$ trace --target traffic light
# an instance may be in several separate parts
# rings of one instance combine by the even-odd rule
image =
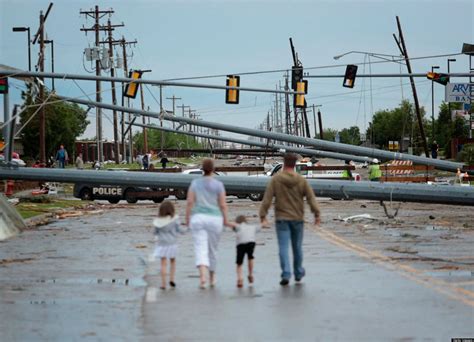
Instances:
[[[138,83],[134,82],[131,82],[126,84],[123,96],[126,97],[135,99],[134,98],[136,97],[138,90]],[[139,70],[133,70],[129,72],[129,78],[136,79],[140,79],[142,75],[143,72]]]
[[[2,78],[0,78],[0,94],[7,94],[8,92],[8,78],[6,77]]]
[[[239,102],[239,90],[237,89],[226,89],[226,103],[229,104],[238,104]],[[240,76],[232,75],[228,75],[227,78],[226,82],[226,86],[233,87],[239,87],[240,85]]]
[[[296,91],[297,85],[297,83],[301,81],[303,78],[303,67],[299,66],[293,66],[292,69],[292,78],[291,88]]]
[[[437,83],[441,84],[445,86],[449,83],[449,75],[444,74],[440,73],[428,72],[427,74],[427,78]]]
[[[306,80],[302,80],[304,81],[297,82],[296,85],[296,89],[295,91],[304,93],[302,94],[295,94],[294,97],[294,106],[297,108],[306,108],[305,94],[307,94],[308,85],[308,81]]]
[[[343,87],[352,88],[354,87],[355,80],[357,72],[358,66],[356,65],[347,65],[344,79],[343,83]]]

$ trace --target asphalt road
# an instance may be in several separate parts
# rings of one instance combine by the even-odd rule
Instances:
[[[464,223],[472,222],[473,214],[469,213],[454,223],[448,219],[455,216],[460,208],[443,206],[418,206],[402,207],[396,220],[388,220],[377,203],[322,201],[323,223],[319,230],[308,224],[305,232],[304,249],[307,274],[302,285],[280,286],[276,239],[273,229],[264,230],[257,236],[255,286],[241,289],[236,288],[234,236],[230,230],[223,233],[220,248],[217,286],[213,289],[199,290],[190,234],[181,236],[177,264],[176,290],[159,290],[159,265],[148,258],[153,248],[151,221],[157,210],[153,204],[104,206],[103,211],[58,221],[23,233],[17,237],[0,243],[0,328],[2,341],[54,340],[58,341],[133,340],[243,340],[258,341],[281,340],[431,340],[448,341],[453,337],[474,337],[474,280],[473,229]],[[258,204],[245,200],[235,200],[230,205],[232,216],[243,213],[253,218]],[[339,221],[337,217],[369,212],[375,220]],[[441,208],[447,213],[429,228],[429,215],[441,216]],[[182,212],[184,202],[177,202],[178,209]]]

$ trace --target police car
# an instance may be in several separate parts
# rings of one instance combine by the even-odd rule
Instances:
[[[160,203],[169,196],[169,191],[165,191],[161,189],[155,189],[143,187],[123,186],[101,185],[94,185],[82,183],[76,183],[74,186],[73,193],[74,197],[79,198],[82,200],[108,200],[110,203],[115,204],[121,200],[125,200],[129,203],[135,203],[139,200],[151,200],[156,203]]]

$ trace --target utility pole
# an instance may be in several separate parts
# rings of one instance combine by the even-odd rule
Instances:
[[[40,114],[39,136],[40,142],[40,163],[45,165],[46,161],[45,134],[45,107],[41,105]],[[40,46],[39,67],[39,72],[44,72],[45,47],[44,38],[44,25],[45,17],[42,11],[40,11],[40,15],[39,42]],[[40,86],[39,95],[40,102],[43,102],[45,100],[44,95],[44,78],[40,78],[41,82]]]
[[[320,133],[320,139],[323,140],[324,140],[324,136],[322,122],[322,116],[320,111],[318,108],[318,117]]]
[[[143,127],[143,137],[144,143],[143,145],[144,153],[148,153],[148,146],[147,131],[146,127]],[[144,84],[140,84],[140,90],[141,106],[142,110],[145,110],[144,95],[144,91],[143,89],[145,85]],[[142,116],[142,122],[144,126],[146,123],[146,117],[144,116]],[[145,73],[150,72],[153,70],[140,70],[142,74]]]
[[[37,32],[33,40],[33,44],[36,44],[37,40],[39,39],[40,50],[38,63],[37,64],[40,72],[44,72],[45,49],[44,28],[45,22],[54,3],[50,3],[46,12],[44,16],[42,11],[40,11],[39,22],[39,27]],[[45,130],[45,107],[41,105],[39,115],[39,145],[40,163],[45,164],[46,160]],[[44,78],[40,77],[39,97],[39,101],[42,102],[44,101]],[[12,131],[11,134],[15,134]]]
[[[175,109],[175,102],[176,100],[180,100],[182,99],[174,96],[176,95],[174,95],[170,98],[165,98],[168,99],[172,100],[173,114],[173,116],[176,116]],[[175,124],[173,121],[172,125],[173,129],[175,128]]]
[[[413,76],[410,76],[410,82],[414,98],[415,108],[417,117],[425,155],[428,159],[430,157],[427,143],[422,121],[422,118],[418,98]],[[394,33],[393,36],[397,44],[402,55],[404,56],[407,68],[409,74],[412,74],[412,71],[410,61],[405,43],[401,26],[400,21],[398,16],[396,16],[397,24],[399,35],[399,40]]]
[[[288,134],[292,134],[291,123],[291,114],[290,110],[289,97],[288,93],[285,93],[285,110],[286,132],[284,133]],[[287,72],[285,76],[285,90],[286,92],[289,91],[288,77],[289,79],[288,72]]]
[[[95,46],[98,52],[100,51],[99,49],[100,39],[99,35],[100,31],[107,31],[110,29],[106,26],[100,26],[100,19],[106,15],[109,15],[115,12],[112,10],[99,10],[99,6],[95,5],[95,10],[85,11],[80,11],[80,13],[93,18],[95,22],[92,28],[82,28],[79,30],[84,32],[95,31]],[[102,126],[102,114],[100,108],[96,107],[96,125],[97,147],[97,154],[99,163],[102,163],[104,161],[103,156],[103,139],[102,135],[103,131]],[[101,84],[100,80],[96,80],[96,102],[101,102]],[[101,76],[101,66],[100,53],[96,60],[96,76]]]

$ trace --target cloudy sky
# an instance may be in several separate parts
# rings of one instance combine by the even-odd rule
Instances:
[[[88,10],[98,4],[102,10],[113,8],[112,23],[125,23],[125,28],[117,28],[113,37],[139,41],[136,47],[130,49],[130,68],[153,70],[145,77],[158,80],[257,71],[289,69],[293,63],[288,38],[292,37],[300,59],[310,75],[342,74],[346,64],[367,62],[359,67],[359,73],[393,73],[406,72],[405,67],[393,62],[377,63],[380,59],[360,53],[349,54],[335,61],[332,57],[349,51],[358,51],[392,55],[400,55],[392,35],[397,31],[395,15],[400,17],[410,57],[420,57],[460,53],[463,42],[474,43],[474,4],[473,0],[393,1],[358,1],[354,0],[322,1],[158,1],[145,0],[123,1],[98,1],[56,0],[46,23],[47,37],[55,41],[55,68],[57,72],[85,74],[91,71],[91,64],[83,60],[83,49],[93,44],[94,36],[90,33],[86,36],[79,28],[92,26],[93,21],[79,14],[79,10]],[[404,98],[412,100],[408,79],[357,79],[354,89],[342,88],[342,79],[309,79],[308,104],[322,105],[324,126],[339,129],[357,124],[363,131],[375,111],[394,107]],[[225,105],[224,91],[170,87],[164,89],[164,98],[174,96],[182,98],[176,104],[190,106],[204,119],[254,128],[263,121],[274,102],[275,96],[270,94],[241,92],[239,105]],[[47,8],[49,1],[29,0],[0,0],[0,63],[23,69],[27,69],[27,41],[25,33],[11,32],[13,26],[30,26],[33,32],[37,31],[39,11]],[[241,77],[241,86],[273,89],[284,80],[284,71]],[[415,59],[412,66],[414,72],[426,72],[434,65],[439,65],[444,73],[447,67],[447,57]],[[431,114],[431,82],[420,77],[416,81],[420,102]],[[56,81],[57,92],[65,96],[84,97],[82,91],[72,82]],[[153,111],[159,108],[159,93],[156,87],[148,87],[144,101]],[[469,65],[467,56],[459,55],[451,66],[452,72],[467,72]],[[20,103],[21,82],[13,81],[12,103]],[[112,138],[111,113],[105,112],[104,136]],[[185,81],[200,83],[225,85],[225,77]],[[435,85],[435,107],[444,98],[444,86]],[[86,138],[95,136],[95,114],[90,112],[91,123],[85,134]],[[87,94],[95,91],[94,83],[79,82]],[[110,86],[104,84],[103,102],[111,102]],[[33,48],[33,64],[37,61],[38,45]],[[46,54],[46,70],[50,68],[50,49]],[[171,100],[164,100],[165,109],[172,109]],[[140,106],[137,98],[133,106]],[[107,16],[101,21],[106,24]]]

